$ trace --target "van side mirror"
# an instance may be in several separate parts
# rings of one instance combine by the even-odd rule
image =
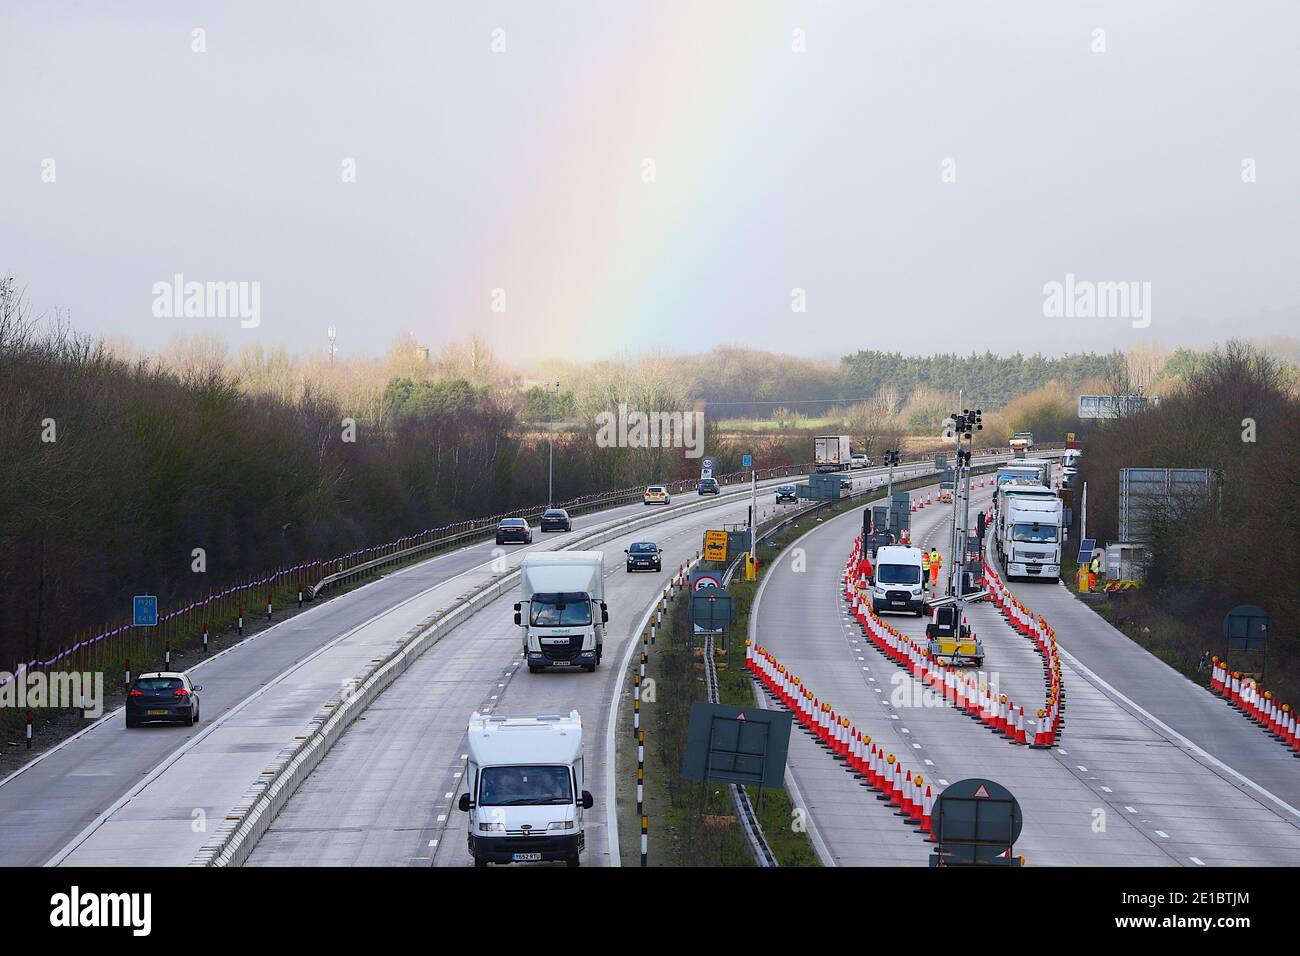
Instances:
[[[583,790],[581,795],[582,807],[585,809],[591,809],[594,805],[594,798],[589,791]]]
[[[461,793],[458,804],[459,811],[468,812],[472,807],[472,803],[469,792]]]
[[[606,602],[601,602],[601,620],[602,624],[608,623],[609,618],[607,606]]]

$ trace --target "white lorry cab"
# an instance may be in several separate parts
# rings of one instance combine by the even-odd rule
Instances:
[[[1059,580],[1064,510],[1063,502],[1054,491],[1033,480],[1019,479],[1001,485],[996,493],[998,500],[996,528],[994,538],[998,555],[1008,578],[1033,578]]]
[[[523,648],[529,671],[535,673],[547,667],[595,670],[602,657],[605,625],[608,621],[608,610],[604,600],[603,551],[561,551],[527,555],[521,563],[521,600],[514,605],[514,620],[523,630]]]
[[[912,612],[920,616],[925,614],[927,606],[923,585],[922,568],[922,550],[914,547],[890,545],[878,548],[875,559],[871,595],[872,607],[877,613],[885,611]]]
[[[595,800],[585,789],[581,717],[576,710],[566,715],[519,717],[471,714],[467,733],[466,790],[459,799],[459,810],[469,813],[468,848],[476,867],[496,863],[562,861],[575,868],[585,847],[584,811],[592,808]]]

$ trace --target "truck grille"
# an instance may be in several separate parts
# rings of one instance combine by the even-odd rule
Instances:
[[[542,652],[548,659],[556,661],[571,660],[581,651],[584,638],[582,634],[571,636],[565,643],[549,643],[545,641],[540,642]]]

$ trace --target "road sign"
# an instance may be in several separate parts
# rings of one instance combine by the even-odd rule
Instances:
[[[690,780],[711,780],[764,787],[783,786],[791,723],[790,712],[751,707],[740,708],[726,705],[696,702],[692,705],[683,770],[684,778]]]
[[[133,599],[133,626],[140,627],[149,627],[158,625],[158,612],[157,597],[153,595],[135,595]]]
[[[753,459],[751,455],[745,454],[742,458],[742,466],[745,470],[751,468],[753,463]]]
[[[713,478],[716,467],[716,458],[711,456],[707,456],[702,459],[701,468],[701,478]]]
[[[693,592],[702,590],[708,588],[723,588],[721,572],[705,571],[696,570],[692,572],[691,584],[691,588]]]
[[[993,781],[980,778],[969,778],[949,785],[937,798],[932,814],[932,825],[938,848],[930,860],[931,866],[1019,866],[1019,860],[1013,856],[1013,846],[1023,827],[1023,815],[1019,803],[1009,790]]]
[[[704,559],[710,561],[723,562],[727,560],[728,543],[729,537],[727,531],[708,530],[704,531]]]
[[[691,607],[693,631],[696,635],[707,634],[723,634],[733,618],[732,596],[723,588],[707,587],[691,594]]]
[[[1225,617],[1223,623],[1223,633],[1231,650],[1255,650],[1265,647],[1270,627],[1270,618],[1267,612],[1257,606],[1249,605],[1239,605],[1231,610]]]
[[[1077,417],[1081,419],[1113,419],[1135,414],[1159,405],[1161,401],[1160,396],[1126,395],[1080,395],[1078,399]]]

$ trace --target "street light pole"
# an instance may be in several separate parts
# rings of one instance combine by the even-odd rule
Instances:
[[[561,384],[557,381],[553,383],[547,382],[546,386],[550,399],[548,403],[549,430],[548,443],[549,448],[548,479],[548,507],[553,506],[553,470],[554,458],[553,449],[554,431],[555,401]],[[555,392],[550,392],[553,386]]]

